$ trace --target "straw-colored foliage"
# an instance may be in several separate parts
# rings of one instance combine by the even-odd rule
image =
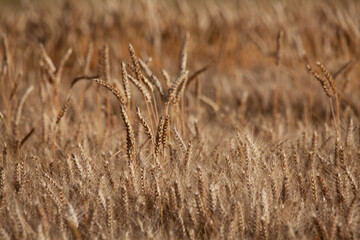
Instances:
[[[9,0],[0,7],[0,239],[360,239],[360,64],[360,1],[271,1],[163,0],[135,1],[22,1],[12,5]]]

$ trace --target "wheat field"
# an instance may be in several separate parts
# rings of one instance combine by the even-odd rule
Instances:
[[[285,1],[205,0],[91,1],[0,1],[0,239],[297,239],[360,239],[360,63],[360,2],[355,0]]]

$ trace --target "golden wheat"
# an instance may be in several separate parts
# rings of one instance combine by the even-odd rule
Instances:
[[[0,3],[2,41],[0,49],[0,239],[359,239],[360,126],[359,41],[359,3],[353,0],[289,1],[207,1],[149,1],[111,0],[86,2],[82,1],[35,2]]]

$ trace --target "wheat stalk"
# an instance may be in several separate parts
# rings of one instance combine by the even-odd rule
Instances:
[[[62,107],[56,118],[56,124],[59,124],[60,121],[67,111],[72,101],[72,97],[71,96],[69,97],[68,98]]]
[[[139,107],[136,107],[136,115],[139,121],[144,128],[148,138],[153,142],[154,140],[152,132],[149,126],[141,114],[140,109]]]
[[[187,52],[189,36],[190,35],[187,31],[184,37],[182,47],[180,52],[179,61],[179,74],[181,75],[186,72],[187,56]]]

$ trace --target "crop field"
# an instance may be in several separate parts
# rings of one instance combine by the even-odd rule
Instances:
[[[241,0],[179,0],[23,1],[0,1],[0,239],[294,239],[360,239],[360,1],[310,0],[249,1]]]

